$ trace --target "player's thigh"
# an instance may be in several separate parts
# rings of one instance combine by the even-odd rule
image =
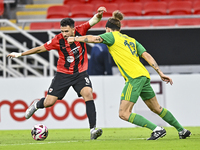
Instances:
[[[69,75],[62,73],[57,72],[51,83],[50,88],[49,86],[48,93],[46,94],[53,96],[58,97],[59,100],[62,100],[69,88],[72,84],[73,84]]]
[[[143,99],[145,103],[149,108],[150,110],[158,114],[161,112],[161,108],[159,104],[155,95],[155,93],[153,89],[150,84],[150,79],[147,79],[146,83],[145,84],[143,89],[142,90],[140,95],[142,99]]]
[[[92,92],[92,84],[90,79],[87,73],[85,72],[81,73],[80,72],[79,76],[77,76],[76,82],[73,86],[74,89],[77,93],[80,98],[81,96],[86,100],[91,100],[93,99]]]
[[[144,101],[152,99],[154,96],[155,98],[155,93],[152,87],[151,88],[150,79],[146,78],[146,80],[141,91],[140,96],[142,99]]]
[[[123,89],[121,96],[121,100],[124,100],[129,101],[135,103],[136,103],[138,99],[143,88],[144,82],[145,84],[145,78],[147,77],[142,77],[144,76],[133,79],[130,78],[126,83]]]

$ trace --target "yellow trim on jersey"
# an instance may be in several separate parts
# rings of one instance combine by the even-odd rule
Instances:
[[[130,101],[132,89],[133,87],[129,82],[129,85],[128,85],[125,97],[125,101],[126,100]]]
[[[141,63],[137,52],[136,41],[135,39],[128,36],[119,32],[120,31],[116,31],[112,32],[115,41],[114,44],[112,46],[108,46],[109,51],[112,56],[122,75],[125,79],[127,82],[128,80],[128,78],[136,78],[141,76],[145,76],[148,78],[150,78],[149,72],[147,70],[142,63]]]

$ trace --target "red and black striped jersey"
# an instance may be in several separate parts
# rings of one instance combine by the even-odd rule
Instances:
[[[63,33],[61,33],[57,35],[52,39],[44,44],[44,46],[48,51],[52,50],[56,50],[58,51],[59,57],[57,64],[57,72],[61,72],[67,74],[73,74],[77,72],[81,73],[82,72],[87,70],[88,66],[88,61],[87,54],[86,43],[79,42],[75,41],[72,45],[68,44],[67,40],[65,40],[62,34]],[[86,35],[86,33],[89,29],[91,27],[88,21],[85,23],[75,27],[75,36],[81,36]]]

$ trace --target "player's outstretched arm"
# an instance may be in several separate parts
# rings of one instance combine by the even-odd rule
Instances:
[[[160,69],[154,58],[147,52],[145,52],[142,54],[142,58],[144,58],[149,64],[152,68],[154,68],[155,71],[159,74],[161,78],[164,82],[169,83],[172,85],[173,83],[172,79],[164,74]]]
[[[76,41],[80,42],[89,43],[102,43],[103,41],[103,39],[99,36],[88,35],[84,36],[72,37],[68,37],[67,41],[68,41],[69,44],[71,44]]]
[[[106,12],[106,8],[104,7],[99,7],[97,11],[98,13],[93,16],[89,21],[89,23],[91,27],[98,23],[101,19],[103,15],[104,12]]]
[[[7,57],[12,58],[17,58],[17,57],[29,55],[43,52],[47,51],[45,47],[42,45],[43,46],[39,46],[34,48],[22,53],[13,52],[8,55],[7,56]]]

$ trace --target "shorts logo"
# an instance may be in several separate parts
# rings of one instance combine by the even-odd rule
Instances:
[[[53,88],[50,88],[49,91],[50,94],[53,90]]]
[[[86,85],[90,85],[90,81],[89,80],[87,77],[85,77]]]
[[[124,93],[123,94],[122,92],[121,97],[124,97]]]
[[[74,61],[74,57],[72,56],[68,56],[67,59],[68,62],[71,63]]]

